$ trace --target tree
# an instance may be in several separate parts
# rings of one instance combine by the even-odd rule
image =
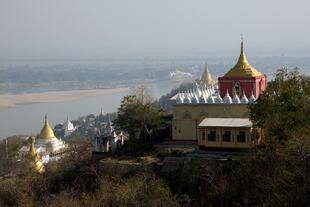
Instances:
[[[149,90],[143,85],[139,85],[135,87],[131,87],[130,89],[130,93],[131,95],[136,97],[138,102],[140,102],[142,104],[147,104],[153,102],[153,99]]]
[[[267,136],[275,138],[280,141],[285,141],[290,137],[291,133],[300,130],[306,126],[310,126],[310,77],[305,75],[301,75],[297,69],[290,72],[286,69],[279,69],[274,80],[269,83],[267,91],[262,94],[257,101],[257,103],[250,106],[250,116],[254,124],[265,129]]]
[[[140,87],[138,91],[134,91],[135,94],[124,97],[118,110],[117,114],[117,118],[113,121],[114,127],[118,130],[124,131],[128,133],[130,139],[144,139],[144,141],[150,140],[151,135],[155,128],[159,126],[161,122],[160,114],[159,110],[152,105],[150,97],[146,92],[144,87]]]

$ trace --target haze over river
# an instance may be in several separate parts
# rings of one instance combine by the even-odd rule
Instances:
[[[170,74],[176,74],[177,80],[181,74],[189,74],[195,79],[200,77],[204,69],[203,61],[208,60],[209,69],[215,78],[222,75],[234,65],[239,53],[239,45],[234,52],[225,58],[221,57],[213,57],[207,54],[195,55],[188,57],[153,57],[127,58],[83,59],[79,60],[55,59],[30,60],[18,59],[0,59],[0,139],[12,135],[20,134],[39,133],[43,123],[44,115],[47,113],[52,126],[62,122],[68,117],[72,120],[90,114],[98,114],[101,108],[106,112],[115,112],[119,106],[121,98],[129,92],[122,89],[141,84],[146,85],[150,90],[155,99],[167,93],[178,84],[170,79]],[[267,75],[270,80],[278,68],[285,66],[289,68],[299,67],[303,73],[310,73],[310,58],[302,56],[289,56],[252,57],[250,52],[248,58],[255,67]]]

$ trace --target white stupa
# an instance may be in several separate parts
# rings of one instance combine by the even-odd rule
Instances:
[[[67,116],[67,120],[64,122],[63,127],[64,133],[64,137],[68,136],[76,130],[76,129],[73,124],[69,119]]]
[[[57,160],[61,155],[67,147],[65,143],[61,140],[56,137],[55,136],[53,131],[48,122],[48,119],[46,115],[45,117],[44,125],[43,127],[35,142],[35,146],[37,153],[39,153],[42,158],[43,163],[47,163],[51,160]]]

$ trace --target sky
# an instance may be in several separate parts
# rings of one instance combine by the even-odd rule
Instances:
[[[310,54],[310,0],[193,0],[84,0],[0,0],[0,58],[85,58],[126,55],[137,56],[145,54],[168,54],[172,55],[183,54],[194,54],[198,53],[232,55],[239,51],[240,39],[240,34],[243,34],[246,49],[256,55],[267,55],[294,54],[301,55]]]

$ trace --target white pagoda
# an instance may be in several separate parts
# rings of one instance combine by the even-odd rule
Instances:
[[[36,140],[35,145],[36,150],[42,158],[43,163],[46,163],[52,160],[56,160],[60,158],[60,157],[64,152],[66,150],[67,146],[61,139],[59,139],[55,136],[53,131],[48,122],[48,119],[46,115],[44,125],[41,131]]]
[[[76,127],[74,127],[73,123],[70,121],[68,117],[67,116],[67,120],[64,122],[63,127],[64,133],[64,137],[66,137],[73,133],[76,129]]]

